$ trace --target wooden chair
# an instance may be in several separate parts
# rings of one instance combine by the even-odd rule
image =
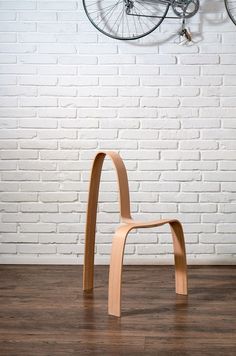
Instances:
[[[124,250],[126,239],[128,234],[132,229],[157,227],[169,223],[173,239],[175,266],[175,279],[176,293],[179,294],[187,295],[187,269],[184,236],[182,226],[178,220],[172,219],[166,219],[146,222],[133,220],[130,211],[130,203],[128,181],[126,169],[124,164],[118,153],[109,151],[107,152],[98,152],[95,157],[92,168],[91,175],[87,211],[85,242],[85,251],[83,275],[83,290],[90,290],[93,288],[94,266],[94,255],[97,209],[98,197],[100,180],[102,167],[105,156],[108,156],[113,162],[117,175],[119,191],[120,213],[121,222],[116,231],[112,241],[112,248],[109,273],[108,314],[120,317],[121,313],[121,288],[122,270]]]

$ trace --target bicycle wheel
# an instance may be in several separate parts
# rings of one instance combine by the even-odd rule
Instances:
[[[169,4],[164,1],[150,0],[83,0],[84,9],[88,18],[95,28],[104,34],[112,38],[122,40],[135,40],[148,35],[158,27],[164,19],[169,9]]]
[[[224,0],[226,9],[230,18],[235,25],[236,25],[236,0]]]

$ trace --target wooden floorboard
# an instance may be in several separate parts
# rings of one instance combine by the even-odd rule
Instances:
[[[120,319],[107,315],[107,292],[108,270],[107,266],[96,266],[94,292],[82,293],[82,266],[77,266],[1,265],[0,270],[0,355],[4,356],[105,355],[177,355],[206,356],[211,355],[236,356],[236,266],[189,267],[189,293],[187,297],[174,294],[174,271],[172,266],[125,266],[123,276],[123,296],[122,315]]]

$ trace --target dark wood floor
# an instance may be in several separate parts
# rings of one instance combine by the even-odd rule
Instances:
[[[107,288],[108,268],[103,266],[96,267],[96,287],[93,293],[82,294],[82,270],[81,266],[33,266],[0,266],[0,356],[85,355],[167,355],[236,356],[236,267],[189,267],[189,297],[179,296],[174,293],[174,271],[172,266],[125,266],[123,277],[123,314],[120,319],[107,315]]]

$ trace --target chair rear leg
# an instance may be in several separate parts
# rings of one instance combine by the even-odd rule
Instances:
[[[181,223],[180,222],[176,220],[176,221],[170,223],[171,230],[173,239],[174,252],[175,264],[175,279],[176,293],[179,294],[186,295],[188,294],[187,277],[187,268],[186,255],[185,246],[184,235]]]

